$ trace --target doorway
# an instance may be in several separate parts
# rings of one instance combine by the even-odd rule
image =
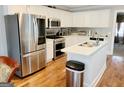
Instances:
[[[114,50],[113,55],[116,56],[120,56],[124,57],[124,13],[117,13],[116,22],[116,30],[114,38]]]

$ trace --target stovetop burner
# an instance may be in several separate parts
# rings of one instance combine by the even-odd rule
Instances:
[[[49,35],[51,36],[46,36],[46,38],[55,39],[64,38],[59,36],[53,35]]]

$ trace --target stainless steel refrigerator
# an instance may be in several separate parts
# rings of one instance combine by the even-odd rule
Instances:
[[[13,15],[7,15],[3,18],[5,18],[5,24],[7,40],[8,52],[8,56],[12,57],[13,59],[17,60],[17,61],[20,65],[20,67],[16,74],[21,77],[24,77],[33,73],[45,67],[46,55],[46,45],[45,28],[45,17],[39,15],[23,14],[15,14]]]

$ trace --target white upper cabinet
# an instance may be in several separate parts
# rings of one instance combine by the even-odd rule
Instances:
[[[63,10],[61,15],[57,15],[60,16],[61,23],[61,27],[72,27],[73,23],[71,22],[73,22],[72,13],[64,11]]]
[[[47,26],[47,19],[50,18],[56,18],[61,20],[61,27],[71,27],[72,25],[72,14],[73,13],[62,10],[49,8],[45,6],[35,5],[30,5],[32,6],[28,5],[27,6],[25,5],[10,5],[8,6],[7,7],[7,14],[21,13],[25,13],[34,14],[41,15],[46,17],[46,28]]]
[[[47,26],[47,19],[50,18],[56,18],[61,20],[61,27],[109,27],[110,22],[109,18],[110,20],[110,11],[109,9],[99,10],[88,11],[80,12],[74,12],[76,13],[69,12],[62,10],[57,9],[49,8],[45,6],[35,5],[30,5],[32,6],[28,5],[27,6],[25,5],[9,5],[7,9],[7,14],[20,13],[25,13],[36,14],[41,15],[46,17],[46,28]]]
[[[38,14],[45,16],[46,16],[46,19],[51,18],[56,18],[61,20],[61,27],[71,27],[72,25],[72,13],[70,12],[65,11],[56,9],[49,8],[44,6],[40,6],[34,5],[36,6],[30,6],[28,13],[29,11],[29,13]],[[46,28],[47,26],[47,19],[46,21]]]
[[[9,6],[4,6],[7,8],[5,12],[7,13],[5,14],[9,14],[22,13],[27,13],[27,7],[24,5],[7,5]]]
[[[86,23],[85,22],[85,13],[84,12],[81,12],[77,13],[73,13],[73,27],[84,27]]]
[[[91,11],[79,12],[73,13],[73,27],[109,27],[109,25],[110,19],[109,21],[110,17],[110,10],[108,9],[104,10],[99,10]]]
[[[47,12],[48,12],[46,16],[48,17],[46,18],[56,18],[61,20],[61,27],[71,27],[72,25],[72,19],[73,21],[72,17],[72,13],[70,12],[65,11],[63,10],[53,9],[45,7]]]
[[[45,17],[46,19],[46,27],[48,27],[47,24],[48,26],[47,21],[47,19],[48,15],[47,17],[48,14],[45,7],[37,5],[32,5],[28,7],[28,13],[30,14],[41,15]]]
[[[44,6],[36,5],[31,5],[26,7],[28,7],[28,13],[33,14],[39,15],[46,16],[48,11],[46,9]]]

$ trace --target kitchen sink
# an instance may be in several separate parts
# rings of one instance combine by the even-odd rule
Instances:
[[[79,44],[79,46],[88,47],[95,47],[100,45],[95,42],[85,42],[81,44]]]

